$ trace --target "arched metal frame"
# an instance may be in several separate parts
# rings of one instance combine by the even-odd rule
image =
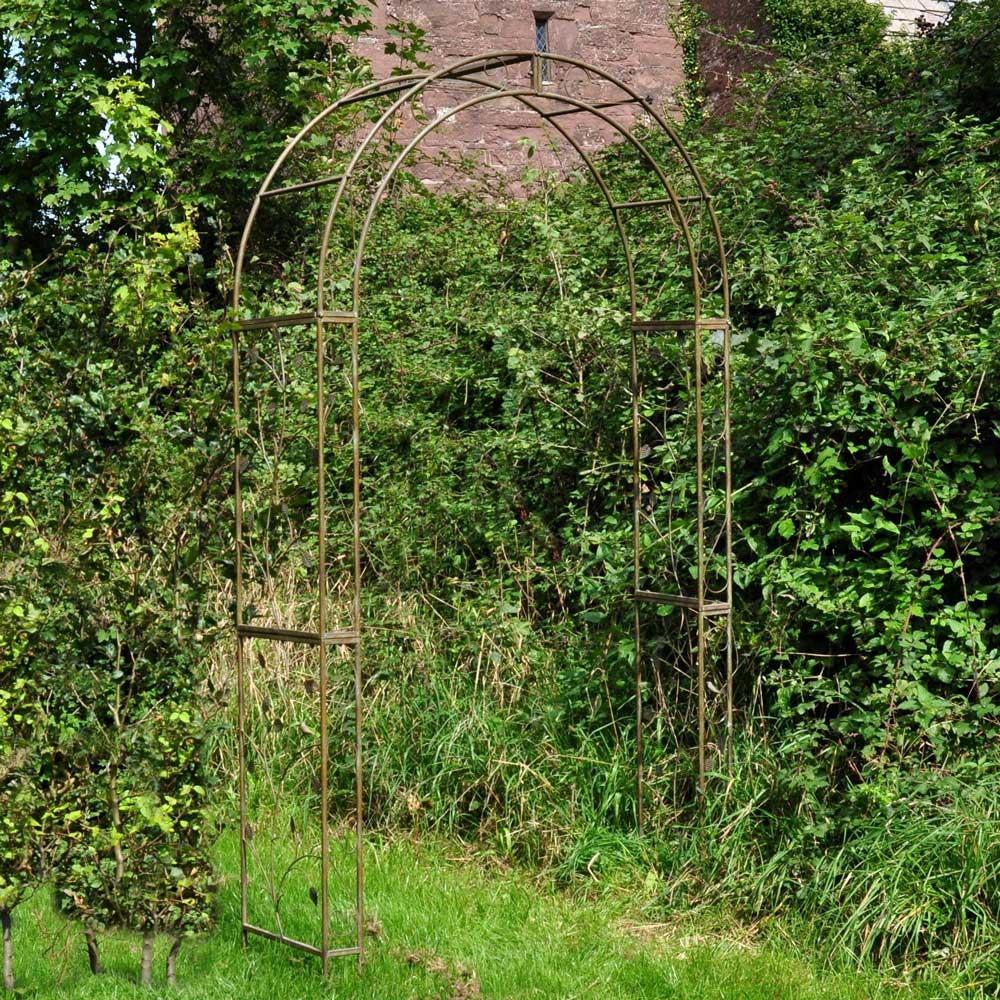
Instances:
[[[490,53],[462,60],[436,72],[395,77],[358,87],[320,112],[287,144],[259,188],[243,232],[236,263],[233,296],[233,397],[235,436],[235,619],[238,684],[239,791],[241,820],[241,916],[244,940],[253,933],[319,956],[326,975],[331,957],[364,954],[364,900],[362,732],[363,719],[360,370],[359,333],[362,263],[371,226],[381,200],[406,159],[432,131],[463,111],[501,99],[512,99],[550,125],[575,151],[602,192],[620,239],[628,277],[631,318],[633,585],[630,597],[634,604],[637,816],[640,830],[644,820],[642,603],[667,604],[693,613],[697,622],[698,788],[704,794],[708,769],[706,711],[706,619],[725,617],[725,719],[727,751],[732,752],[734,651],[731,608],[733,595],[732,484],[730,437],[730,304],[725,250],[711,195],[673,128],[655,108],[628,85],[592,65],[559,54],[515,51]],[[241,484],[240,337],[242,331],[315,325],[318,507],[318,630],[310,631],[256,625],[244,620],[244,510]],[[319,659],[319,774],[321,858],[320,931],[318,946],[249,923],[247,846],[250,836],[247,796],[246,651],[247,640],[270,640],[316,647]],[[640,433],[640,379],[637,335],[662,331],[693,334],[692,376],[695,407],[697,510],[696,594],[664,594],[640,589],[642,552],[640,510],[643,487]],[[264,201],[325,185],[335,188],[321,240],[315,309],[286,315],[242,317],[241,289],[250,239]],[[338,645],[353,649],[356,868],[354,914],[356,944],[342,949],[330,947],[328,650]],[[324,363],[328,328],[350,328],[351,436],[353,485],[352,621],[347,628],[329,628],[325,440],[327,414]],[[485,90],[425,124],[400,151],[372,193],[356,245],[351,280],[353,306],[348,312],[326,308],[332,228],[363,155],[381,135],[392,129],[399,113],[433,85],[449,80]],[[636,278],[632,249],[623,214],[655,207],[668,209],[688,257],[693,314],[682,319],[639,319]],[[705,375],[702,335],[721,337],[723,399],[725,601],[709,600],[706,584],[706,503],[703,386]],[[397,95],[357,145],[346,169],[334,175],[274,186],[292,153],[336,110]],[[616,201],[599,167],[560,119],[577,114],[589,115],[630,145],[662,185],[663,196],[632,201]],[[607,114],[617,106],[637,110],[670,141],[697,193],[678,196],[665,168],[631,129]],[[719,273],[722,315],[703,317],[703,278],[685,207],[694,204],[706,215]],[[550,80],[555,66],[577,69],[615,88],[622,97],[592,103],[564,93]],[[521,68],[526,80],[512,84],[487,78],[487,73]]]

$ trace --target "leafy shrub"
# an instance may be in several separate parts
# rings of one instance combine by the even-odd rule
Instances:
[[[15,679],[6,671],[0,671],[0,835],[0,923],[3,935],[3,987],[12,991],[16,987],[13,956],[13,913],[24,898],[40,884],[47,874],[47,855],[52,846],[48,829],[48,799],[39,780],[38,754],[44,745],[37,726],[40,718],[31,684],[23,678]]]
[[[201,504],[222,462],[203,458],[220,404],[177,391],[178,385],[197,383],[199,350],[176,336],[190,315],[176,298],[177,273],[188,274],[195,237],[189,225],[166,222],[163,232],[69,252],[59,282],[35,282],[32,268],[8,271],[4,292],[21,299],[4,356],[20,427],[8,469],[18,497],[38,498],[25,540],[9,551],[6,610],[18,623],[0,691],[18,693],[10,672],[30,678],[38,708],[29,727],[32,773],[26,776],[29,800],[45,807],[46,868],[36,875],[55,881],[60,908],[84,921],[93,969],[101,970],[96,931],[109,926],[174,936],[167,972],[172,979],[181,938],[211,926],[215,880],[208,857],[215,821],[207,814],[204,719],[197,698],[204,659],[197,629],[206,625],[200,525],[207,524]],[[67,459],[54,477],[48,460],[52,448],[62,449]],[[159,506],[168,482],[180,485],[175,502]],[[105,340],[96,331],[106,326],[118,332]],[[50,378],[48,396],[34,391]],[[95,339],[81,352],[81,337]],[[144,979],[151,974],[144,954]]]
[[[997,376],[997,311],[990,290],[995,284],[996,217],[992,207],[996,138],[992,129],[973,122],[938,121],[917,103],[884,111],[879,98],[866,113],[867,127],[883,129],[881,140],[837,158],[805,188],[795,167],[786,189],[777,169],[786,150],[799,141],[810,150],[811,97],[796,109],[787,102],[807,83],[790,78],[778,98],[783,129],[781,145],[755,166],[749,193],[760,202],[738,226],[755,226],[753,245],[736,248],[734,269],[741,326],[740,356],[751,364],[738,378],[734,443],[742,482],[753,483],[736,504],[745,548],[740,571],[744,599],[761,612],[745,638],[770,665],[773,710],[779,718],[812,720],[814,734],[870,754],[930,752],[940,758],[979,739],[998,722],[993,700],[998,646],[994,552],[997,536],[996,420],[987,388]]]
[[[765,0],[763,7],[774,48],[785,56],[800,56],[830,47],[849,47],[852,52],[866,53],[879,47],[889,22],[887,17],[880,7],[865,0],[778,0]]]
[[[43,706],[43,692],[27,669],[30,647],[40,627],[41,612],[24,578],[9,572],[16,560],[34,561],[48,549],[30,512],[30,497],[23,490],[18,468],[28,431],[25,422],[8,403],[0,411],[0,529],[0,543],[5,569],[0,572],[0,922],[3,940],[3,986],[12,990],[16,985],[14,970],[13,912],[47,875],[52,844],[49,825],[54,804],[45,783],[48,725]]]
[[[176,979],[175,961],[183,939],[212,927],[215,878],[209,854],[212,824],[207,812],[200,730],[192,709],[162,701],[135,713],[128,728],[98,740],[85,728],[77,739],[81,752],[67,757],[77,767],[89,759],[89,769],[80,770],[69,797],[73,807],[60,832],[63,850],[55,880],[58,909],[84,924],[93,972],[101,971],[96,933],[115,927],[144,935],[142,982],[151,983],[152,942],[155,934],[169,934],[173,939],[168,961],[168,981]],[[94,742],[105,743],[94,765]]]

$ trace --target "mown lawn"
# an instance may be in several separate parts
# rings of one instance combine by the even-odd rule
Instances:
[[[864,976],[823,972],[791,948],[752,941],[751,935],[713,931],[709,923],[657,924],[649,917],[649,892],[564,893],[533,880],[526,874],[466,859],[447,844],[398,839],[368,848],[368,916],[373,929],[366,966],[360,975],[352,958],[336,960],[330,982],[324,983],[315,960],[254,937],[245,953],[240,944],[236,849],[228,839],[220,846],[220,862],[226,875],[216,934],[185,945],[179,965],[180,985],[168,994],[162,980],[166,940],[158,942],[155,992],[181,998],[236,998],[240,1000],[293,1000],[318,997],[393,1000],[468,1000],[472,998],[572,998],[684,1000],[858,1000],[944,996],[939,991],[901,989]],[[149,998],[150,992],[137,986],[139,943],[135,937],[116,935],[104,938],[105,976],[90,976],[80,931],[54,915],[48,899],[39,895],[21,912],[16,936],[19,983],[25,995],[40,998]],[[350,867],[349,845],[337,845],[337,864]]]

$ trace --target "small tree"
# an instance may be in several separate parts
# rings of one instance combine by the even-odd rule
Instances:
[[[83,924],[92,972],[100,973],[99,933],[110,928],[134,931],[143,935],[141,982],[151,985],[154,937],[161,932],[174,936],[167,964],[168,981],[176,979],[176,958],[184,937],[210,928],[215,885],[208,853],[210,842],[203,759],[204,725],[194,707],[195,672],[182,640],[147,614],[148,606],[133,599],[118,606],[125,611],[103,616],[100,629],[76,643],[77,664],[72,681],[78,705],[88,705],[86,718],[65,750],[63,766],[77,778],[70,788],[73,805],[65,814],[62,841],[66,846],[57,871],[56,898],[59,910]]]
[[[0,676],[0,927],[2,931],[2,979],[5,990],[16,989],[13,952],[13,915],[16,908],[46,876],[48,848],[47,823],[49,815],[42,779],[44,752],[40,715],[31,687],[26,680]]]
[[[130,775],[149,790],[144,796],[134,796],[127,805],[136,822],[127,830],[129,864],[138,874],[137,891],[127,898],[127,924],[144,937],[142,981],[147,984],[151,981],[152,944],[155,934],[168,934],[172,939],[166,962],[167,983],[176,983],[176,961],[184,939],[211,928],[216,882],[208,853],[212,825],[207,811],[202,762],[203,730],[198,718],[189,707],[166,704],[142,727],[140,754],[133,759]]]
[[[184,938],[211,928],[215,881],[208,852],[210,841],[204,786],[187,780],[201,765],[197,758],[199,736],[188,712],[172,705],[141,718],[137,727],[116,744],[106,764],[78,788],[82,807],[72,811],[65,832],[69,847],[58,875],[57,900],[60,911],[83,923],[92,971],[101,972],[98,933],[113,928],[138,932],[143,938],[140,980],[145,986],[152,983],[153,944],[157,933],[173,937],[167,961],[167,982],[176,981],[176,959]]]

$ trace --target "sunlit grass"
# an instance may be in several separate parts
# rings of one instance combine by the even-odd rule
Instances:
[[[351,958],[335,960],[330,980],[324,983],[316,960],[261,939],[252,939],[246,952],[240,947],[237,848],[229,837],[218,848],[225,876],[216,934],[184,945],[179,968],[181,983],[170,995],[180,997],[280,1000],[321,997],[390,1000],[460,1000],[464,998],[655,998],[659,1000],[865,1000],[946,996],[941,992],[902,990],[859,975],[824,973],[786,947],[754,941],[752,935],[714,930],[709,922],[660,923],[650,908],[656,898],[651,887],[598,893],[562,893],[522,872],[471,860],[445,842],[423,843],[398,838],[368,848],[369,952],[362,973]],[[54,916],[45,894],[39,894],[22,912],[17,934],[19,982],[31,997],[140,998],[151,994],[137,985],[139,940],[124,934],[104,938],[105,976],[90,976],[80,929]],[[317,919],[305,885],[288,896]],[[160,941],[157,952],[157,992],[164,991],[163,961],[168,943]],[[335,844],[335,865],[350,868],[350,843]]]

